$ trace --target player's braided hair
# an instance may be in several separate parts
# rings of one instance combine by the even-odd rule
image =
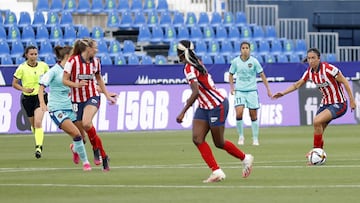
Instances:
[[[178,54],[179,57],[183,55],[185,56],[186,62],[190,63],[191,65],[197,69],[200,73],[205,74],[207,73],[207,71],[205,67],[200,61],[200,59],[196,55],[194,51],[194,46],[192,42],[188,40],[181,40],[178,44],[177,46]]]

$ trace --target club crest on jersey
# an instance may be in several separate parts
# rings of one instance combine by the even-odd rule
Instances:
[[[253,66],[252,62],[251,64],[250,62],[248,65],[248,68],[252,68]]]

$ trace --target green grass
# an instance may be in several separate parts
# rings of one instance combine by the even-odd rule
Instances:
[[[102,133],[103,144],[111,158],[111,171],[107,173],[102,172],[100,167],[94,166],[92,172],[83,172],[80,165],[74,165],[71,160],[71,155],[68,147],[71,140],[66,134],[46,135],[43,156],[39,161],[34,158],[33,151],[33,135],[0,135],[1,152],[0,157],[0,202],[25,203],[49,202],[53,203],[74,202],[172,202],[176,203],[191,202],[244,202],[248,203],[257,202],[295,203],[312,202],[357,202],[360,188],[360,149],[359,125],[347,125],[345,126],[329,126],[325,135],[325,150],[329,156],[325,165],[313,167],[306,166],[305,154],[309,151],[312,145],[312,126],[296,127],[262,128],[260,132],[260,147],[251,146],[251,129],[245,128],[246,137],[245,146],[240,148],[247,153],[252,153],[255,157],[253,172],[249,178],[245,179],[241,178],[241,166],[239,162],[224,151],[215,148],[209,135],[207,140],[210,144],[219,163],[227,176],[226,181],[210,184],[205,184],[201,181],[209,176],[210,171],[202,160],[198,151],[192,143],[190,131],[132,132]],[[235,129],[227,129],[226,138],[236,143],[237,137]],[[93,158],[89,144],[87,144],[89,159]]]

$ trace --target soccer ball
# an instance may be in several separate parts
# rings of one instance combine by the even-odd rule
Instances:
[[[325,163],[326,159],[327,156],[325,151],[321,148],[313,148],[307,155],[308,161],[310,165],[321,165]]]

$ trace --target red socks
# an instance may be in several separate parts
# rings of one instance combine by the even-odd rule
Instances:
[[[239,160],[244,160],[245,156],[245,154],[231,142],[227,140],[225,140],[223,148],[225,150],[230,154],[235,157],[241,159]]]
[[[322,134],[314,134],[314,138],[313,145],[314,148],[323,148],[323,144],[324,144],[322,137]]]
[[[97,134],[95,129],[93,125],[87,132],[89,139],[93,147],[93,149],[99,149],[102,157],[106,157],[106,154],[103,148],[101,139],[100,138]]]
[[[211,168],[212,171],[214,171],[220,168],[217,163],[207,142],[204,142],[198,145],[197,146],[198,150],[199,150],[202,157],[207,164],[209,168]]]

